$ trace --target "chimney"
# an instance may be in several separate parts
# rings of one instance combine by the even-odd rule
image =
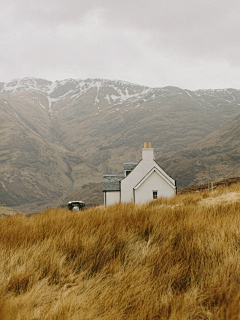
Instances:
[[[151,142],[148,143],[148,148],[147,146],[147,142],[144,142],[144,148],[142,150],[142,159],[145,160],[153,160],[155,159],[154,154],[154,148],[151,147]]]

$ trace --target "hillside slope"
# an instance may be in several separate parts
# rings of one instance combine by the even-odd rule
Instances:
[[[123,163],[127,161],[139,161],[141,156],[141,149],[144,141],[151,141],[155,149],[157,158],[185,148],[198,141],[239,115],[240,91],[234,89],[216,90],[203,90],[191,91],[174,87],[158,88],[151,88],[116,80],[93,79],[79,80],[70,79],[53,82],[41,79],[23,78],[0,84],[0,204],[14,206],[33,206],[51,205],[80,190],[85,185],[91,183],[100,183],[104,173],[121,172]],[[198,181],[194,179],[194,184],[201,181],[201,176]],[[183,180],[182,185],[186,184],[188,180]]]
[[[204,183],[208,180],[216,181],[225,178],[239,176],[240,172],[240,167],[239,163],[240,155],[240,117],[239,115],[222,127],[205,137],[205,138],[183,150],[174,153],[170,156],[162,157],[160,160],[169,173],[175,176],[178,181],[178,187],[197,184]]]

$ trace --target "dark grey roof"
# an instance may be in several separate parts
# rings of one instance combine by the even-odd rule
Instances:
[[[103,186],[102,191],[120,191],[121,189],[121,185],[120,181],[125,177],[125,174],[107,174],[103,175]]]
[[[124,164],[124,170],[127,171],[131,171],[137,166],[138,162],[127,162],[125,163]]]

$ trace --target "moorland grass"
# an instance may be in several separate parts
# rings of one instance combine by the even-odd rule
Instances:
[[[0,218],[0,320],[28,320],[96,319],[100,320],[111,319],[117,320],[126,319],[240,319],[240,184],[213,191],[179,195],[171,199],[160,199],[141,206],[130,204],[120,204],[106,208],[92,208],[75,213],[60,209],[49,209],[42,213],[28,217],[21,215]]]

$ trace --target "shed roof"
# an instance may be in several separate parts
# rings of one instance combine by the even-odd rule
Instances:
[[[125,177],[125,174],[107,174],[103,175],[103,186],[102,191],[120,191],[121,189],[121,185],[120,181]]]
[[[125,162],[124,165],[124,170],[127,171],[132,171],[138,164],[138,162]]]

